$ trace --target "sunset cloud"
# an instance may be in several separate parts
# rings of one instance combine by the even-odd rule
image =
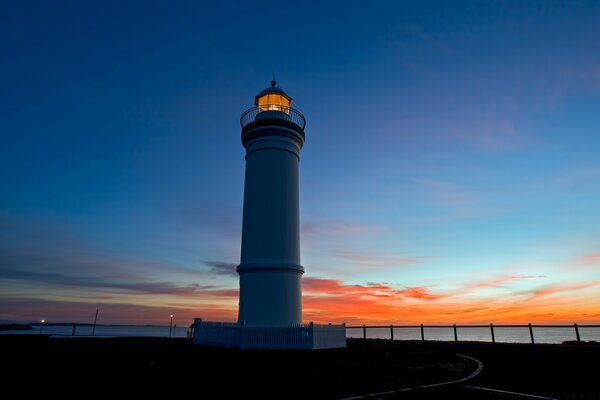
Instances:
[[[413,287],[398,291],[405,297],[416,299],[425,300],[435,300],[439,299],[443,297],[442,295],[436,295],[432,294],[428,288],[420,287]]]
[[[590,268],[593,267],[600,267],[600,252],[594,252],[590,253],[582,254],[575,259],[573,265],[580,267]]]
[[[399,289],[394,285],[387,283],[370,282],[363,285],[355,284],[347,284],[340,280],[332,279],[326,279],[314,277],[306,277],[302,279],[303,286],[303,290],[307,293],[324,296],[330,296],[351,297],[356,299],[357,296],[362,296],[375,298],[403,300],[407,298],[412,299],[416,299],[429,301],[441,298],[443,296],[431,294],[429,289],[424,287],[408,287]]]
[[[534,299],[536,300],[542,297],[558,295],[562,295],[570,292],[579,291],[587,289],[600,287],[600,280],[590,280],[592,281],[578,282],[574,283],[554,284],[549,284],[533,290],[529,293],[531,294],[530,300]]]
[[[551,294],[562,294],[585,288],[592,289],[598,286],[598,282],[582,284],[551,285],[525,292],[517,291],[502,298],[497,297],[470,299],[464,296],[481,288],[504,287],[518,281],[534,281],[543,276],[511,274],[466,284],[456,291],[435,293],[426,287],[401,287],[387,283],[347,284],[339,280],[308,277],[303,279],[305,317],[312,320],[325,322],[372,323],[439,323],[450,320],[460,323],[505,323],[531,321],[545,322],[553,320],[595,320],[593,307],[583,299],[568,301],[563,297],[555,298]],[[551,296],[549,301],[541,301],[544,296]],[[524,308],[524,300],[528,304]]]
[[[554,285],[546,285],[524,292],[518,292],[504,298],[484,298],[470,299],[464,296],[481,288],[504,287],[512,282],[534,280],[541,277],[514,274],[468,283],[456,291],[446,292],[435,292],[424,286],[405,286],[384,282],[348,283],[342,280],[307,276],[302,279],[304,319],[319,322],[337,322],[377,324],[393,322],[399,324],[456,322],[463,323],[516,322],[594,320],[596,312],[584,298],[573,297],[572,293],[584,290],[596,290],[600,285],[600,281]],[[104,323],[127,321],[161,322],[161,315],[175,312],[181,318],[201,317],[207,320],[236,320],[238,289],[191,286],[178,286],[166,283],[130,285],[115,285],[100,281],[86,297],[86,301],[78,301],[75,296],[69,301],[4,296],[0,310],[0,318],[10,319],[17,314],[35,319],[42,314],[58,321],[85,321],[98,304],[102,304]],[[128,293],[129,304],[119,303],[123,290]],[[148,302],[146,295],[150,295],[158,301],[154,304]],[[33,276],[34,279],[56,279],[56,277]],[[101,289],[110,289],[112,294],[102,295]],[[135,296],[140,296],[140,302],[135,301]]]

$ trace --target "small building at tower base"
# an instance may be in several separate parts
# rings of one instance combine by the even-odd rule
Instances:
[[[193,328],[193,344],[200,345],[245,349],[270,349],[293,350],[311,350],[335,348],[346,348],[346,325],[321,325],[312,323],[304,324],[276,325],[270,326],[246,325],[235,323],[213,322],[203,321],[199,318],[195,318]]]

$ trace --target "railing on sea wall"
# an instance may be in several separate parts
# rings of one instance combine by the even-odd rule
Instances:
[[[470,341],[505,342],[520,343],[529,342],[533,344],[538,343],[560,343],[564,341],[571,341],[580,343],[586,339],[600,342],[600,325],[580,324],[576,323],[572,325],[523,324],[455,325],[374,325],[370,326],[366,325],[346,326],[347,338],[383,338],[393,340],[417,340],[424,341],[428,340],[449,341]]]

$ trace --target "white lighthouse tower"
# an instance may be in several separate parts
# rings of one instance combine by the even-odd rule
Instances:
[[[241,255],[237,271],[240,277],[239,315],[237,323],[207,322],[197,318],[194,324],[194,344],[247,348],[313,349],[346,346],[345,325],[302,324],[302,308],[301,279],[304,269],[300,262],[299,181],[299,171],[300,151],[304,145],[306,120],[302,114],[291,107],[291,98],[273,80],[268,88],[256,95],[254,106],[243,113],[240,120],[242,129],[241,139],[246,151],[246,161]]]
[[[298,324],[302,323],[301,280],[304,269],[300,263],[299,193],[299,170],[300,151],[304,143],[305,117],[299,112],[291,108],[291,99],[273,80],[270,86],[255,97],[255,107],[249,109],[241,116],[242,142],[246,150],[246,163],[241,255],[241,262],[237,269],[240,276],[240,295],[238,323],[252,325],[269,325]]]

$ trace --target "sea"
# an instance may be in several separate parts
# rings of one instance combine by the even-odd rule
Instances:
[[[74,325],[70,324],[32,324],[33,329],[29,330],[10,330],[0,331],[0,335],[7,334],[42,334],[60,337],[75,336],[118,337],[172,337],[185,338],[190,328],[184,327],[177,327],[149,325],[97,325],[94,330],[93,325],[75,325],[75,330],[73,329]]]
[[[76,325],[74,330],[72,324],[60,324],[56,325],[48,324],[33,324],[31,330],[12,330],[0,331],[0,335],[11,334],[42,334],[60,337],[85,336],[108,337],[170,337],[184,338],[188,336],[189,327],[176,327],[149,325],[97,325],[94,331],[93,325]],[[533,334],[535,343],[559,344],[565,341],[577,340],[574,326],[549,327],[537,327],[533,326]],[[494,326],[494,340],[499,343],[531,343],[531,337],[528,327],[498,327]],[[457,337],[458,341],[492,342],[491,330],[487,327],[457,327]],[[424,333],[425,340],[438,341],[455,341],[453,327],[424,327]],[[394,340],[421,340],[421,330],[417,327],[395,327],[393,330]],[[581,341],[595,341],[600,342],[600,326],[589,327],[579,326],[579,332]],[[366,337],[370,339],[391,339],[391,331],[389,327],[366,327]],[[347,327],[346,334],[348,338],[363,338],[363,327]]]

